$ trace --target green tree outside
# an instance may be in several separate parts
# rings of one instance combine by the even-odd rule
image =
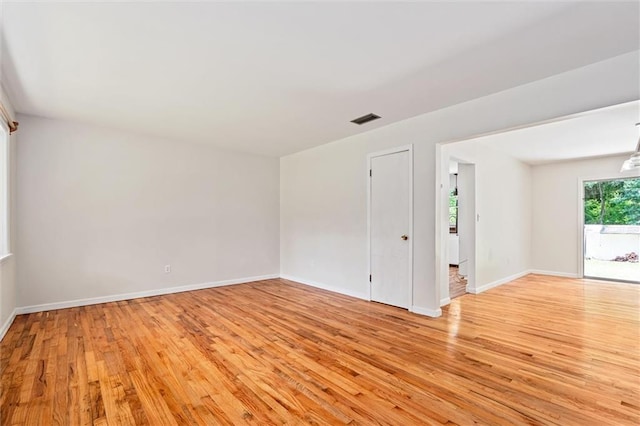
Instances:
[[[622,225],[640,225],[640,178],[629,178],[616,180],[585,182],[584,187],[585,198],[584,203],[585,224]]]

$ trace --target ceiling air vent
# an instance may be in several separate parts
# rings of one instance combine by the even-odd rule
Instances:
[[[381,117],[375,114],[371,113],[360,117],[353,120],[351,120],[351,122],[356,124],[361,125],[374,120],[381,118]]]

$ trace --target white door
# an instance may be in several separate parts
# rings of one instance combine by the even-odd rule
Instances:
[[[411,289],[411,256],[410,214],[411,192],[411,159],[409,150],[371,157],[370,162],[370,224],[371,300],[409,309]]]

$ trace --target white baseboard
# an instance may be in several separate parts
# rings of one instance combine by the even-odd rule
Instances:
[[[302,284],[322,289],[336,293],[345,295],[365,300],[369,300],[368,294],[333,286],[328,285],[314,281],[292,276],[280,274],[280,278],[296,282]]]
[[[446,305],[450,304],[451,300],[450,297],[447,297],[440,300],[440,305],[441,307]]]
[[[344,289],[339,287],[329,286],[325,284],[288,275],[281,274],[280,278],[322,289],[341,294],[366,300],[370,300],[367,294]],[[441,309],[431,309],[413,305],[409,310],[410,312],[431,317],[438,317],[442,315]]]
[[[527,275],[531,273],[531,271],[528,270],[503,278],[481,286],[480,287],[472,288],[467,284],[466,290],[468,293],[477,294],[481,293],[490,289],[494,288],[522,277]]]
[[[418,306],[415,306],[415,305],[411,307],[410,311],[414,313],[431,317],[439,317],[442,315],[442,311],[440,308],[436,309],[432,309]]]
[[[0,329],[0,340],[1,342],[6,333],[15,319],[15,318],[17,314],[17,308],[13,310],[13,311],[4,323]]]
[[[269,279],[274,279],[279,277],[279,274],[266,275],[227,280],[197,284],[151,290],[139,292],[121,294],[59,302],[21,307],[16,308],[15,314],[23,314],[75,307],[118,301],[169,294],[210,288],[251,282]]]
[[[533,269],[528,272],[532,274],[544,275],[561,277],[572,278],[579,278],[578,274],[576,273],[559,272],[555,271],[550,271]]]

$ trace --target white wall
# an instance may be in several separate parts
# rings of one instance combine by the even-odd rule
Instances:
[[[444,161],[453,158],[458,161],[475,164],[476,213],[480,218],[476,223],[476,271],[474,287],[469,290],[475,292],[481,291],[511,277],[525,273],[529,270],[531,257],[531,236],[532,218],[531,214],[532,182],[531,167],[480,142],[471,140],[462,142],[443,145],[441,151]],[[442,295],[448,294],[448,272],[442,271],[441,291]],[[447,182],[448,167],[444,167],[440,169],[443,174],[442,181]],[[443,225],[444,238],[448,232],[447,226]],[[448,188],[443,188],[442,194],[445,198]],[[442,199],[442,204],[446,204],[446,199]],[[490,143],[490,136],[485,142]],[[444,217],[449,217],[445,212]]]
[[[15,315],[17,286],[16,281],[16,256],[14,254],[0,261],[0,339],[1,339],[13,320]],[[16,156],[16,148],[18,131],[10,136],[9,147],[10,156],[8,161],[9,175],[9,194],[8,198],[9,204],[9,250],[15,252],[16,218],[15,210]],[[10,114],[14,114],[11,104],[4,90],[0,84],[0,102],[8,109]]]
[[[578,197],[578,180],[635,176],[630,173],[620,174],[620,168],[623,162],[629,156],[617,156],[595,159],[548,164],[533,167],[533,211],[532,264],[533,269],[562,275],[576,276],[579,271],[578,261],[581,256],[578,238],[582,238],[579,226]],[[633,148],[634,141],[630,141],[630,148]]]
[[[281,276],[362,298],[368,298],[366,288],[362,286],[363,277],[367,273],[367,253],[361,250],[360,243],[366,239],[367,220],[366,203],[366,187],[367,181],[363,175],[366,165],[363,144],[355,143],[346,146],[331,144],[297,154],[294,161],[284,157],[280,162],[281,201],[281,237],[280,242]]]
[[[17,231],[18,273],[18,307],[165,289],[174,287],[279,274],[279,188],[278,159],[222,151],[208,146],[144,137],[77,123],[21,115],[20,120],[20,139],[17,156],[17,211],[20,219]],[[171,264],[171,274],[164,273],[164,264]]]
[[[323,146],[281,158],[281,274],[293,276],[305,281],[332,288],[351,294],[365,294],[368,286],[366,220],[366,154],[390,147],[414,143],[414,307],[417,311],[434,314],[439,312],[440,290],[436,283],[436,264],[440,256],[440,234],[436,242],[435,222],[436,200],[435,192],[437,168],[435,147],[437,143],[464,139],[485,133],[638,99],[640,95],[638,78],[638,51],[569,72],[363,133]],[[319,249],[319,241],[331,241],[332,247]],[[384,116],[384,105],[372,111]],[[336,187],[339,192],[335,194],[324,187]],[[309,269],[310,264],[319,265]]]
[[[612,228],[627,229],[626,231],[612,232],[603,231],[603,225],[585,225],[584,248],[584,257],[588,259],[604,260],[609,261],[627,254],[632,253],[640,254],[640,234],[637,230],[638,227],[619,225],[608,226],[604,229],[611,230]],[[632,234],[631,228],[636,228]]]

